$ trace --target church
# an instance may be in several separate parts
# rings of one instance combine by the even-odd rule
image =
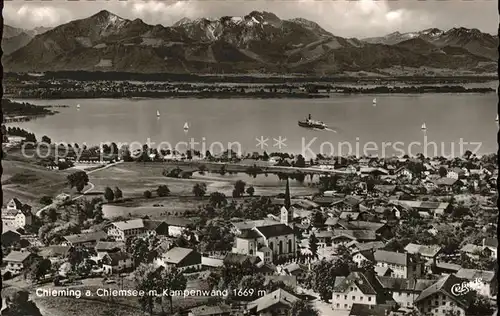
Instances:
[[[253,256],[258,256],[264,263],[271,263],[280,258],[285,258],[294,256],[297,252],[296,240],[293,227],[293,209],[291,205],[291,201],[289,185],[289,181],[287,179],[284,206],[281,208],[280,221],[270,220],[262,220],[239,222],[233,223],[238,233],[236,237],[235,245],[231,252]]]

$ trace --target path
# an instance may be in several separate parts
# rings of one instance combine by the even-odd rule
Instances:
[[[123,163],[123,161],[120,161],[105,165],[87,172],[87,175],[91,174],[95,172],[100,171],[119,164]],[[70,199],[73,201],[77,200],[81,198],[90,192],[95,188],[95,185],[89,181],[87,185],[91,186],[79,195]],[[53,205],[51,204],[42,208],[36,212],[36,217],[40,217],[43,212],[44,211]]]

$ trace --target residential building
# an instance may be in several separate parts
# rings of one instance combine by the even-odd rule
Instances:
[[[446,177],[449,178],[457,180],[461,178],[466,176],[466,170],[464,170],[460,168],[452,168],[447,171]]]
[[[462,295],[455,295],[452,291],[452,287],[457,284],[461,284],[465,281],[453,275],[450,275],[443,277],[427,288],[422,291],[415,301],[414,304],[420,313],[427,315],[444,316],[451,311],[453,311],[461,316],[466,316],[466,311],[470,305],[470,293]]]
[[[212,306],[204,305],[202,306],[194,307],[189,310],[188,316],[227,316],[231,315],[231,309],[229,306],[223,305],[214,305]]]
[[[251,302],[247,305],[247,309],[249,313],[253,315],[264,316],[272,315],[275,316],[286,316],[292,305],[294,303],[300,299],[293,295],[282,289],[278,289],[270,293]]]
[[[125,242],[128,238],[132,238],[136,236],[141,235],[145,232],[145,228],[144,223],[142,219],[134,219],[130,220],[115,222],[111,223],[107,229],[107,235],[115,239],[116,241],[120,241]]]
[[[418,255],[411,254],[394,252],[382,250],[377,250],[374,254],[374,260],[377,266],[383,268],[389,268],[393,271],[391,276],[397,278],[416,278],[420,277],[423,273],[423,262]]]
[[[432,216],[436,216],[444,214],[449,208],[449,203],[440,202],[420,201],[398,200],[390,200],[389,202],[390,204],[399,205],[411,208],[419,212],[427,213]]]
[[[351,308],[349,312],[349,316],[393,316],[389,314],[397,307],[393,304],[387,304],[369,305],[354,303]]]
[[[190,224],[191,226],[192,222],[191,220],[187,218],[173,217],[168,217],[162,220],[165,222],[168,227],[168,236],[175,237],[181,236],[182,234],[188,230]]]
[[[455,273],[455,276],[462,279],[468,280],[470,288],[475,290],[481,295],[491,298],[496,297],[498,286],[498,281],[495,272],[493,271],[470,269],[463,268]]]
[[[37,252],[38,256],[51,261],[51,263],[63,262],[67,258],[69,253],[72,248],[71,246],[64,246],[52,245],[54,246],[50,246],[42,248]]]
[[[5,270],[8,271],[14,275],[20,274],[23,270],[27,268],[35,256],[31,253],[27,251],[11,251],[3,260],[5,266]]]
[[[430,266],[436,263],[437,255],[441,252],[442,248],[440,246],[436,245],[422,245],[411,243],[409,243],[405,248],[405,252],[412,254],[419,254],[422,259],[426,260],[426,266]]]
[[[384,289],[391,293],[393,300],[398,303],[401,307],[412,308],[415,301],[422,291],[430,286],[435,283],[435,280],[419,279],[415,279],[395,278],[391,277],[377,276],[377,279],[380,283]]]
[[[491,252],[491,258],[496,259],[497,257],[498,239],[494,237],[492,238],[484,238],[482,242],[483,247],[489,249]]]
[[[4,224],[9,227],[15,229],[20,228],[24,228],[31,225],[33,220],[33,216],[31,213],[31,208],[29,205],[21,203],[18,199],[14,198],[7,203],[6,209],[2,209],[1,218]]]
[[[65,236],[62,238],[66,241],[62,242],[64,246],[72,246],[77,247],[75,246],[90,247],[95,247],[98,241],[106,240],[108,236],[104,231],[97,231],[95,232],[91,232],[72,235]]]
[[[352,272],[346,277],[336,277],[332,293],[332,308],[335,310],[342,310],[346,311],[351,309],[353,305],[357,303],[367,305],[376,305],[382,303],[380,297],[383,292],[378,292],[381,288],[374,279],[360,272]]]
[[[4,225],[2,225],[3,227],[1,238],[1,243],[3,247],[9,247],[21,241],[21,234],[15,230],[8,228]]]
[[[134,262],[132,256],[126,252],[122,251],[113,252],[107,253],[102,257],[103,269],[106,274],[119,273],[125,270],[130,269],[134,267]]]
[[[189,268],[193,268],[198,269],[202,267],[202,258],[201,254],[194,250],[189,248],[175,247],[165,253],[160,256],[156,261],[158,265],[166,267],[167,266],[174,266],[181,271]]]
[[[474,259],[478,259],[482,256],[491,257],[493,252],[487,247],[480,246],[472,244],[465,244],[460,250],[461,253],[463,253],[469,257]]]

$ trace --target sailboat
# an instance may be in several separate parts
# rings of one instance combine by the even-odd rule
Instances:
[[[160,113],[157,109],[156,114],[157,115],[155,116],[160,117]]]
[[[496,118],[496,122],[499,122],[499,115],[497,114]]]
[[[186,131],[189,129],[189,126],[187,122],[186,121],[183,128],[185,132]]]
[[[374,106],[375,104],[376,106],[377,101],[375,97],[372,102]]]
[[[80,109],[80,104],[77,104],[77,109]]]
[[[424,122],[421,127],[422,130],[426,130],[426,125]]]

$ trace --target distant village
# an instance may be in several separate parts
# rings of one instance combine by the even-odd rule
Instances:
[[[100,280],[99,287],[119,290],[138,289],[149,291],[171,290],[162,302],[147,294],[137,300],[144,311],[153,314],[165,309],[176,315],[386,315],[483,316],[496,314],[497,276],[497,158],[495,154],[478,157],[468,151],[464,156],[450,160],[445,158],[407,157],[394,158],[318,157],[307,162],[302,156],[256,153],[243,158],[230,155],[187,155],[167,158],[173,169],[190,174],[194,172],[221,172],[235,166],[245,173],[279,173],[284,180],[282,193],[275,196],[254,196],[254,189],[236,181],[232,196],[207,191],[204,185],[194,182],[192,199],[203,201],[202,206],[185,212],[182,216],[138,217],[111,218],[115,202],[123,198],[121,190],[107,188],[103,195],[77,199],[65,194],[45,198],[45,207],[38,209],[24,203],[21,197],[10,200],[2,208],[2,247],[3,253],[2,278],[4,282],[25,282],[37,287],[78,288],[93,280]],[[298,177],[317,176],[316,193],[308,196],[292,195],[289,182]],[[178,306],[174,291],[212,294],[193,306]],[[86,173],[80,170],[68,175],[68,182],[80,192],[78,181],[89,182]],[[155,160],[157,152],[141,157],[150,163],[165,163],[165,159]],[[160,196],[169,196],[169,189],[165,184],[154,191]],[[125,160],[129,164],[139,164],[128,157],[120,156],[104,164]],[[159,206],[158,212],[169,211]]]

